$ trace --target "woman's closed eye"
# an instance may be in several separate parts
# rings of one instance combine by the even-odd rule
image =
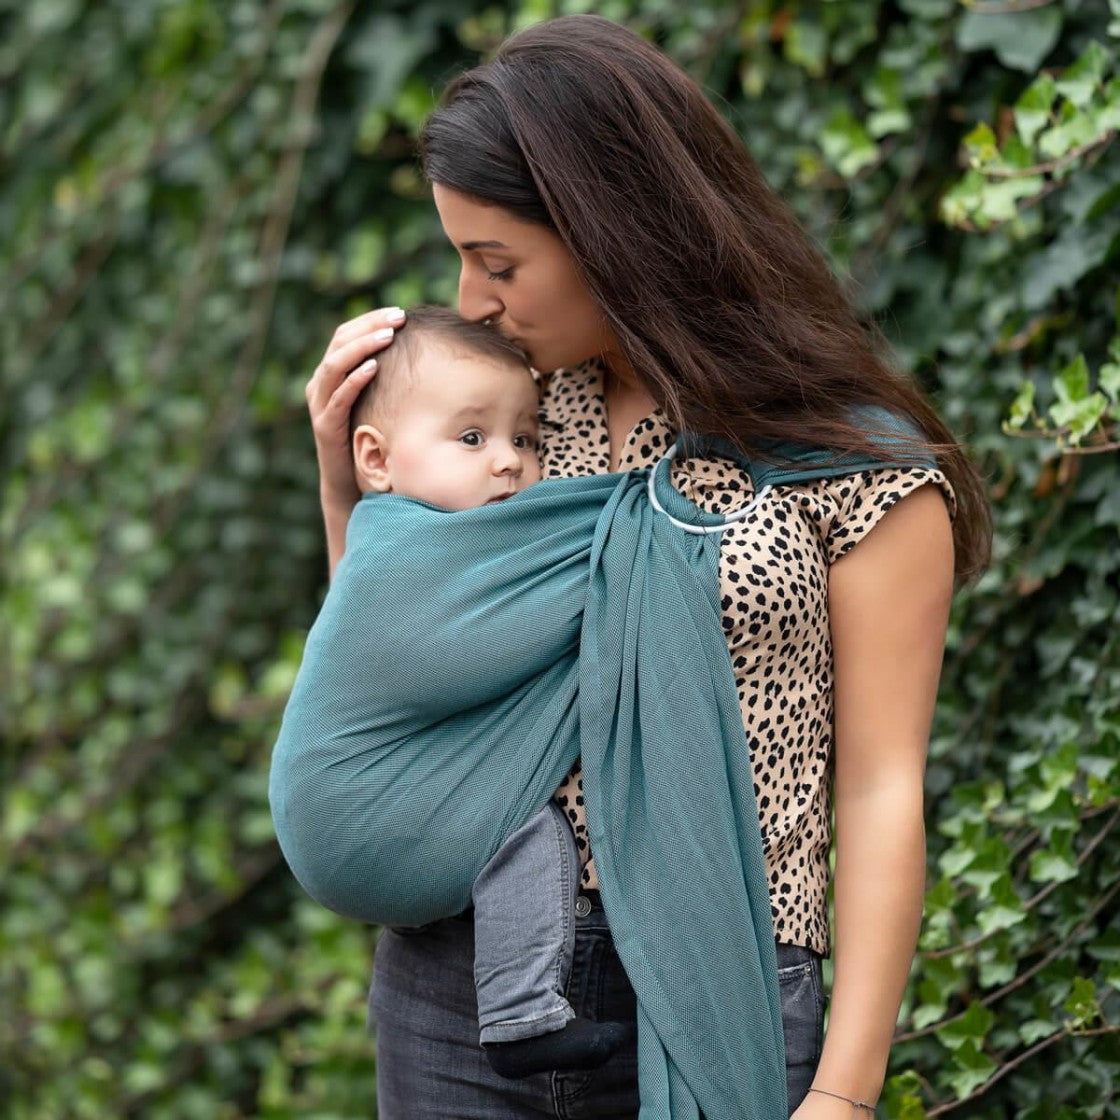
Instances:
[[[507,280],[511,278],[514,270],[512,265],[504,269],[495,271],[487,268],[487,279],[491,281],[498,281]]]

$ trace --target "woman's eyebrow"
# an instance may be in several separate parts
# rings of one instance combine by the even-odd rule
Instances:
[[[509,247],[500,241],[492,240],[475,240],[461,243],[461,249],[469,251],[483,249],[506,249]]]

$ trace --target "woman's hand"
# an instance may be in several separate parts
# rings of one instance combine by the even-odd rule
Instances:
[[[384,308],[369,312],[342,324],[337,328],[323,357],[307,384],[305,391],[314,432],[321,475],[321,489],[324,499],[352,506],[359,493],[354,479],[349,437],[349,424],[351,409],[358,395],[376,374],[377,362],[373,355],[390,345],[396,328],[404,324],[404,312],[398,308]]]
[[[403,324],[405,317],[400,308],[383,308],[366,313],[339,326],[305,389],[315,440],[320,473],[320,489],[332,574],[344,547],[346,526],[359,492],[354,476],[349,434],[351,409],[358,395],[376,374],[377,362],[374,355],[392,343],[395,328]]]

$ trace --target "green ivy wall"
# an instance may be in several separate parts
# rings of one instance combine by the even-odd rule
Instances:
[[[371,1117],[376,1078],[363,1001],[374,934],[304,899],[278,858],[265,797],[270,744],[326,579],[314,456],[301,392],[336,323],[374,305],[454,300],[456,268],[413,160],[413,136],[443,82],[520,25],[591,6],[567,2],[256,0],[0,0],[0,854],[0,1112],[14,1120]],[[997,526],[994,567],[956,602],[928,769],[929,887],[924,933],[900,1023],[883,1115],[1072,1120],[1120,1116],[1120,405],[1120,3],[1116,0],[760,0],[742,3],[613,0],[594,9],[651,36],[709,89],[887,335],[973,449],[990,484]]]

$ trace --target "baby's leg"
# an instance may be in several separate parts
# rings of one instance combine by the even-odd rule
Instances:
[[[580,868],[573,834],[560,808],[551,802],[506,841],[477,878],[473,890],[475,913],[475,974],[479,1009],[480,1039],[494,1068],[505,1076],[520,1077],[546,1070],[590,1068],[605,1061],[630,1033],[619,1024],[577,1019],[563,993],[570,973],[574,943],[574,908]]]

